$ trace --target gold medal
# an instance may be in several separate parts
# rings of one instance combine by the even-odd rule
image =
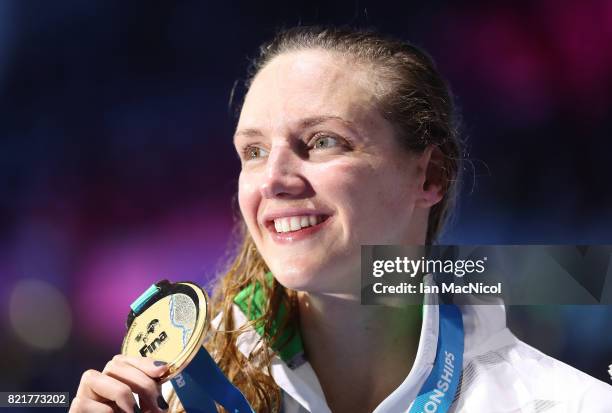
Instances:
[[[121,351],[123,355],[148,357],[168,363],[168,369],[166,374],[160,378],[162,382],[171,379],[183,370],[195,356],[202,346],[205,329],[208,323],[208,298],[206,292],[196,284],[188,282],[171,283],[165,280],[153,285],[131,305],[132,310],[128,316],[127,324],[128,330],[122,345]]]

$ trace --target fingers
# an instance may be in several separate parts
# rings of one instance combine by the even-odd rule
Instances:
[[[114,413],[114,409],[110,406],[101,402],[91,399],[84,397],[80,397],[76,396],[73,400],[70,407],[69,413],[79,413],[83,412],[94,413]],[[139,411],[134,408],[134,412],[136,413]]]
[[[118,355],[108,362],[103,371],[103,373],[128,385],[132,391],[138,394],[142,410],[147,411],[159,412],[168,408],[168,406],[161,394],[161,385],[151,375],[156,377],[162,374],[168,368],[165,366],[155,366],[152,360],[141,360],[124,356]]]
[[[167,409],[168,405],[161,394],[160,377],[167,372],[168,367],[165,363],[142,357],[133,357],[118,355],[108,362],[103,371],[89,370],[83,374],[71,412],[109,412],[118,410],[128,413],[140,413],[141,409],[145,412],[153,412],[158,413]],[[137,393],[141,403],[139,408],[132,393]]]
[[[167,370],[168,366],[165,362],[161,361],[157,361],[147,357],[137,357],[121,355],[117,355],[112,359],[119,361],[124,362],[140,370],[147,375],[152,378],[158,378],[162,376]]]
[[[76,399],[88,399],[99,404],[98,408],[103,409],[102,403],[109,401],[113,402],[124,412],[134,412],[137,405],[131,389],[127,384],[95,370],[88,370],[82,375],[81,383],[77,392]],[[88,404],[92,404],[84,401],[79,403]],[[89,411],[87,410],[77,410],[80,411]],[[102,411],[109,411],[107,410],[99,410]]]

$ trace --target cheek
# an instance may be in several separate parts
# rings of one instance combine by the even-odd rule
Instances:
[[[376,178],[378,182],[376,196],[374,198],[382,211],[388,211],[389,214],[399,214],[411,208],[415,198],[416,182],[409,176],[405,170],[392,169],[385,170]],[[400,215],[395,218],[401,218]]]
[[[256,224],[257,208],[259,201],[259,192],[255,183],[255,181],[251,175],[243,172],[240,173],[238,185],[238,199],[240,210],[248,226],[250,231],[252,231],[254,225]]]
[[[397,231],[405,231],[409,223],[413,208],[415,184],[404,168],[389,163],[383,164],[368,163],[361,165],[348,164],[335,166],[334,174],[329,175],[332,179],[321,176],[319,181],[327,186],[323,192],[330,194],[331,200],[338,208],[339,215],[343,222],[347,237],[358,243],[389,242]]]

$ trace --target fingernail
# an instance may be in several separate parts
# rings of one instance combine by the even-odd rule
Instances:
[[[137,403],[135,403],[133,408],[133,412],[136,413],[141,413],[141,410]]]
[[[161,394],[157,398],[157,403],[159,408],[163,410],[167,410],[169,406]]]
[[[156,360],[155,362],[154,360],[154,365],[160,367],[158,366],[163,366],[167,365],[167,362],[164,361],[160,361]]]

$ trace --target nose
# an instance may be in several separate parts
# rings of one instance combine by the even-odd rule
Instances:
[[[272,146],[266,162],[266,166],[265,175],[260,188],[261,193],[264,198],[296,198],[302,196],[306,190],[307,186],[304,178],[300,173],[301,160],[297,154],[286,144]]]

